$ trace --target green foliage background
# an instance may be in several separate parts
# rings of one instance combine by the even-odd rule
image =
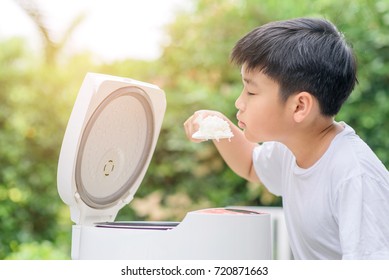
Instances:
[[[270,21],[303,16],[321,16],[333,21],[352,44],[357,56],[359,65],[359,84],[336,119],[349,123],[378,155],[388,169],[389,165],[389,34],[389,2],[384,0],[320,0],[316,1],[300,0],[265,0],[261,1],[239,0],[193,0],[192,10],[178,11],[175,22],[165,28],[170,41],[163,46],[163,53],[160,59],[153,61],[126,60],[108,64],[96,63],[88,52],[64,58],[61,51],[66,47],[66,40],[58,47],[42,33],[45,48],[39,53],[30,53],[26,42],[19,38],[14,38],[0,41],[0,259],[70,259],[71,222],[68,209],[59,198],[56,186],[57,163],[63,135],[77,93],[86,72],[96,72],[128,77],[157,84],[166,91],[168,105],[161,134],[151,165],[141,186],[131,204],[120,211],[117,220],[181,220],[187,212],[193,209],[231,205],[258,205],[277,206],[282,205],[280,199],[271,195],[261,186],[248,183],[234,175],[218,156],[211,143],[193,144],[185,139],[182,124],[193,111],[200,109],[220,110],[233,119],[235,114],[234,102],[241,89],[239,70],[229,64],[229,53],[235,42],[252,28]],[[76,28],[81,20],[78,16],[66,35]],[[37,25],[42,24],[39,20],[34,20]]]

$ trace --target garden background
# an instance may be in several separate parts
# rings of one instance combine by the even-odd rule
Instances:
[[[305,16],[317,16],[324,17],[334,22],[352,44],[359,63],[358,85],[337,118],[351,125],[376,153],[388,169],[389,161],[389,0],[316,0],[251,0],[183,0],[192,2],[191,8],[177,11],[174,21],[165,27],[168,40],[161,46],[162,54],[158,59],[145,61],[128,59],[107,63],[98,62],[88,51],[70,55],[65,53],[67,40],[83,21],[83,16],[76,15],[59,42],[50,37],[49,27],[41,21],[39,6],[25,4],[32,1],[15,1],[23,11],[31,17],[31,23],[40,31],[43,48],[39,51],[32,52],[23,38],[0,39],[0,259],[70,259],[71,224],[68,207],[59,198],[56,181],[58,157],[66,125],[79,88],[86,73],[95,72],[132,78],[156,84],[166,91],[168,105],[160,137],[149,169],[133,201],[118,213],[117,220],[171,220],[180,221],[188,211],[209,207],[220,207],[228,205],[248,205],[281,206],[281,200],[268,193],[262,186],[249,183],[235,175],[222,161],[211,143],[194,144],[187,141],[184,135],[182,124],[193,111],[206,108],[222,111],[233,120],[235,115],[234,101],[241,91],[240,70],[229,63],[229,53],[235,42],[242,36],[255,27],[270,21]]]

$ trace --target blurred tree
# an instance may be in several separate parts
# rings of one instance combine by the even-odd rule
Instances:
[[[64,32],[63,37],[59,40],[54,40],[55,36],[50,31],[50,27],[44,18],[44,14],[42,10],[36,2],[32,0],[14,0],[20,7],[29,17],[39,32],[43,46],[44,51],[44,55],[46,63],[51,64],[56,63],[60,52],[65,47],[74,31],[82,22],[85,18],[85,14],[81,13],[74,18],[68,27]]]
[[[75,95],[86,69],[80,68],[81,73],[76,69],[68,71],[70,65],[64,68],[53,68],[39,62],[35,57],[29,56],[23,46],[23,41],[13,39],[1,43],[2,54],[0,58],[0,98],[1,102],[0,125],[0,252],[0,258],[4,258],[8,253],[18,251],[21,243],[37,242],[44,241],[55,242],[62,230],[57,220],[62,206],[56,188],[56,172],[59,149],[65,127]]]

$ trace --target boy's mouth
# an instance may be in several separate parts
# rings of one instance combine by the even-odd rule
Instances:
[[[245,123],[244,123],[240,121],[239,120],[238,125],[241,129],[245,129],[246,127]]]
[[[245,123],[241,121],[239,117],[240,113],[238,112],[236,115],[236,117],[238,121],[238,125],[241,129],[245,129],[246,128],[246,124]]]
[[[238,125],[241,129],[245,129],[246,128],[246,124],[238,119]]]

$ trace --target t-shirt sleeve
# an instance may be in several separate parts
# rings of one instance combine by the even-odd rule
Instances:
[[[281,147],[279,143],[275,142],[265,142],[254,149],[253,154],[253,165],[256,172],[260,180],[269,191],[274,194],[278,196],[282,196],[282,161],[283,147]]]
[[[389,213],[389,186],[371,177],[364,175],[360,175],[347,180],[341,183],[336,195],[334,209],[335,217],[338,222],[341,247],[342,249],[343,259],[389,259],[389,218],[386,213]]]

